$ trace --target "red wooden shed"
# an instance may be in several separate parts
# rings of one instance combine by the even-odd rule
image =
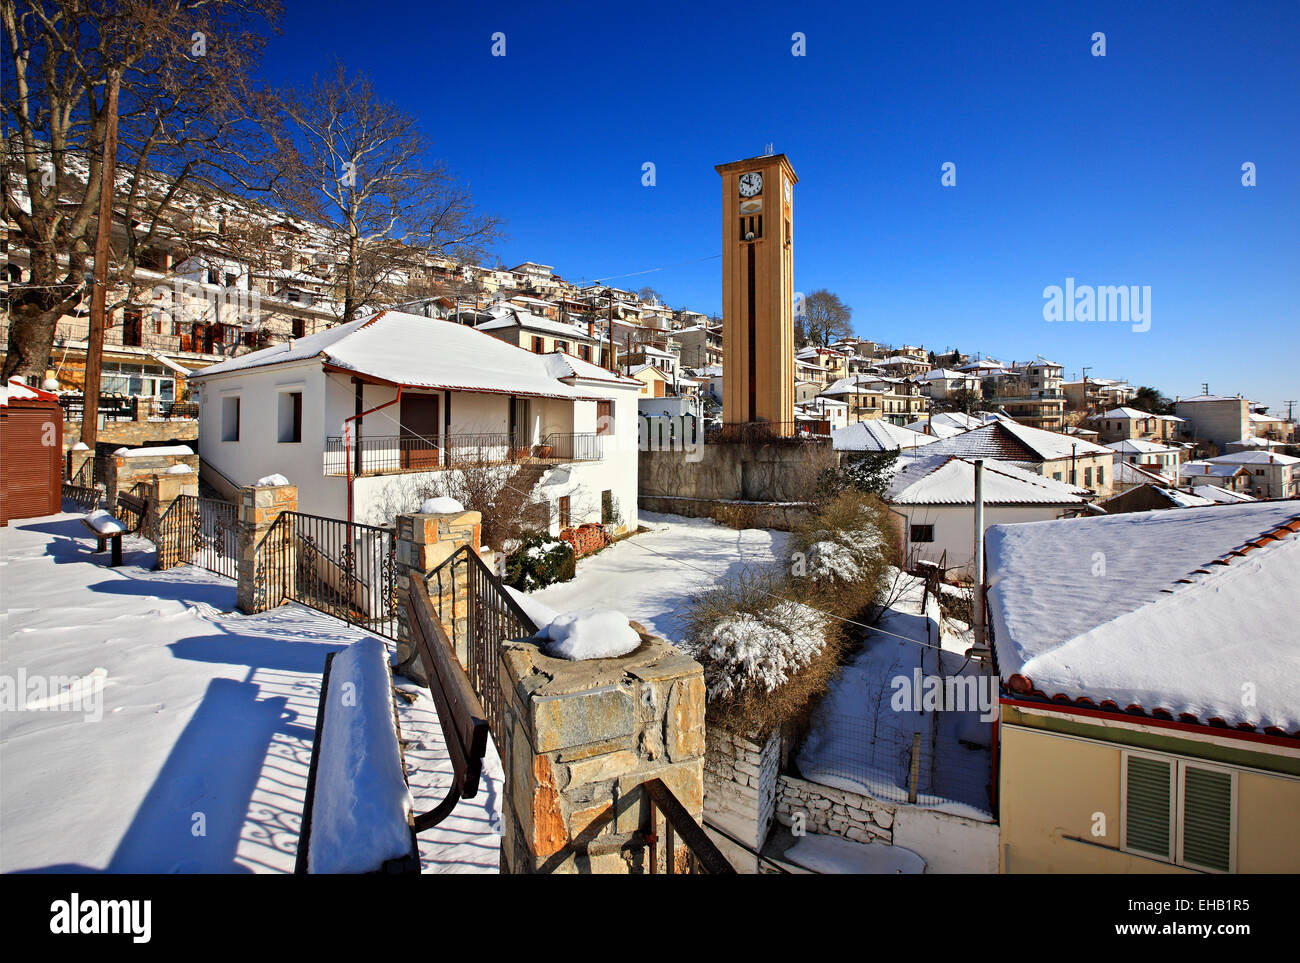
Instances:
[[[0,388],[0,525],[6,525],[11,518],[41,517],[61,511],[62,443],[63,414],[56,394],[27,386],[17,379]]]

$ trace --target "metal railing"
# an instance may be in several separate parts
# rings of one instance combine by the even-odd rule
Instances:
[[[176,498],[158,522],[157,531],[149,533],[156,545],[158,568],[168,568],[183,564],[191,564],[229,578],[236,578],[238,509],[236,505],[222,500],[183,494]]]
[[[667,786],[660,778],[654,778],[642,784],[648,798],[648,828],[644,833],[649,852],[647,865],[649,874],[658,874],[658,813],[664,815],[664,861],[666,874],[700,874],[735,875],[735,869]]]
[[[100,394],[98,409],[99,416],[107,421],[132,421],[136,420],[140,399],[135,396]],[[84,413],[84,395],[68,393],[60,396],[59,402],[64,411],[64,420],[71,422],[81,421]]]
[[[819,442],[828,439],[830,435],[812,432],[808,422],[779,422],[760,421],[741,423],[727,423],[709,430],[705,437],[706,443],[733,443],[766,442],[786,443]]]
[[[345,475],[350,467],[356,476],[377,474],[436,470],[470,465],[493,464],[555,463],[600,460],[604,453],[604,437],[596,433],[575,433],[555,432],[548,434],[535,444],[505,432],[439,434],[431,438],[403,435],[368,436],[363,433],[359,441],[347,444],[342,436],[326,437],[323,468],[325,476]]]
[[[539,629],[507,591],[503,583],[487,566],[471,546],[466,545],[457,550],[425,579],[437,616],[457,652],[465,654],[467,674],[486,711],[490,729],[496,738],[502,738],[503,697],[498,680],[498,649],[502,640],[532,637]]]
[[[104,494],[103,489],[89,485],[79,484],[74,481],[65,480],[62,484],[62,499],[71,501],[83,511],[88,512],[99,506]]]
[[[282,512],[255,548],[255,599],[262,608],[271,608],[288,601],[296,601],[341,620],[394,640],[398,632],[394,529],[293,512]]]

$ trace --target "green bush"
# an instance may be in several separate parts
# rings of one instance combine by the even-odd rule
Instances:
[[[576,573],[576,555],[569,543],[543,532],[535,532],[525,536],[516,550],[507,557],[504,582],[511,587],[523,591],[532,591],[559,582],[571,580]]]

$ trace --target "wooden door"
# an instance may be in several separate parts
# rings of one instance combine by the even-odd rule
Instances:
[[[410,470],[431,470],[439,467],[439,451],[438,446],[441,428],[439,421],[439,397],[435,395],[403,395],[400,406],[402,468]]]

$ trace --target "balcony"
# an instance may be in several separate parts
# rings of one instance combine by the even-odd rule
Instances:
[[[325,438],[324,475],[343,476],[348,473],[350,460],[352,475],[362,476],[502,465],[536,465],[545,466],[576,462],[600,461],[604,455],[604,436],[594,433],[549,433],[538,443],[531,444],[503,432],[440,435],[433,438],[409,436],[371,436],[363,433],[358,445],[346,445],[340,435]]]

